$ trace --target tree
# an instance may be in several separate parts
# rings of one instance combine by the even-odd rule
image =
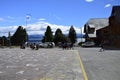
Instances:
[[[45,32],[43,37],[42,42],[52,42],[53,40],[53,34],[51,33],[53,33],[50,27],[51,26],[47,26],[46,32]]]
[[[72,25],[69,31],[68,37],[72,43],[75,43],[76,41],[77,36],[76,38],[76,32],[74,28],[73,27]]]
[[[0,42],[1,46],[8,46],[8,41],[6,36],[2,36],[0,39]]]
[[[66,38],[63,34],[61,30],[62,29],[57,29],[54,36],[54,43],[57,44],[59,42],[65,42],[66,40]]]
[[[28,40],[28,35],[26,31],[26,29],[25,29],[21,26],[19,26],[16,31],[11,38],[11,41],[12,45],[20,45],[24,43]]]

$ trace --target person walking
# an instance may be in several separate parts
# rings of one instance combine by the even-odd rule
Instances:
[[[100,52],[104,51],[104,43],[102,41],[100,45],[101,49],[100,47]]]

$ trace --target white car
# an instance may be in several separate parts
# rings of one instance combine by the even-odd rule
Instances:
[[[55,47],[55,46],[54,42],[44,42],[46,43],[41,43],[40,42],[39,47],[44,48],[51,48]]]
[[[82,47],[91,47],[95,46],[95,43],[91,41],[87,42],[86,42],[82,44]]]

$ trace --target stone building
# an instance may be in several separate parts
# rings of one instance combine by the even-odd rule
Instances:
[[[85,41],[91,41],[95,42],[96,45],[99,45],[100,43],[100,39],[98,39],[97,30],[101,29],[109,25],[108,22],[109,24],[108,19],[104,18],[92,18],[85,24],[84,29],[85,37]]]
[[[86,35],[85,37],[86,41],[92,40],[93,41],[97,44],[95,45],[98,45],[102,42],[104,42],[105,47],[108,48],[115,49],[113,48],[117,49],[116,48],[120,49],[120,6],[114,6],[113,5],[112,10],[110,17],[107,19],[91,19],[86,23],[84,27],[84,31]]]
[[[120,6],[113,6],[111,14],[109,18],[109,25],[106,27],[98,30],[97,32],[100,32],[103,37],[104,35],[104,38],[102,39],[106,44],[107,47],[114,48],[120,48]]]

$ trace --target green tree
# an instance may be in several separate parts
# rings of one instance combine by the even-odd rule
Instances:
[[[12,45],[20,45],[24,43],[28,40],[28,35],[26,31],[26,29],[25,29],[21,26],[19,26],[16,31],[11,38],[11,41]]]
[[[8,46],[8,41],[6,36],[2,36],[0,39],[0,42],[1,46]]]
[[[47,26],[46,32],[45,32],[43,37],[42,42],[52,42],[53,40],[53,34],[51,33],[53,33],[50,27],[51,26]]]
[[[66,38],[63,34],[61,30],[62,29],[57,29],[54,36],[54,43],[57,44],[59,42],[65,42],[66,40]]]
[[[77,39],[76,34],[76,32],[73,26],[72,25],[69,31],[68,37],[72,43],[75,43],[76,41],[76,37]]]

